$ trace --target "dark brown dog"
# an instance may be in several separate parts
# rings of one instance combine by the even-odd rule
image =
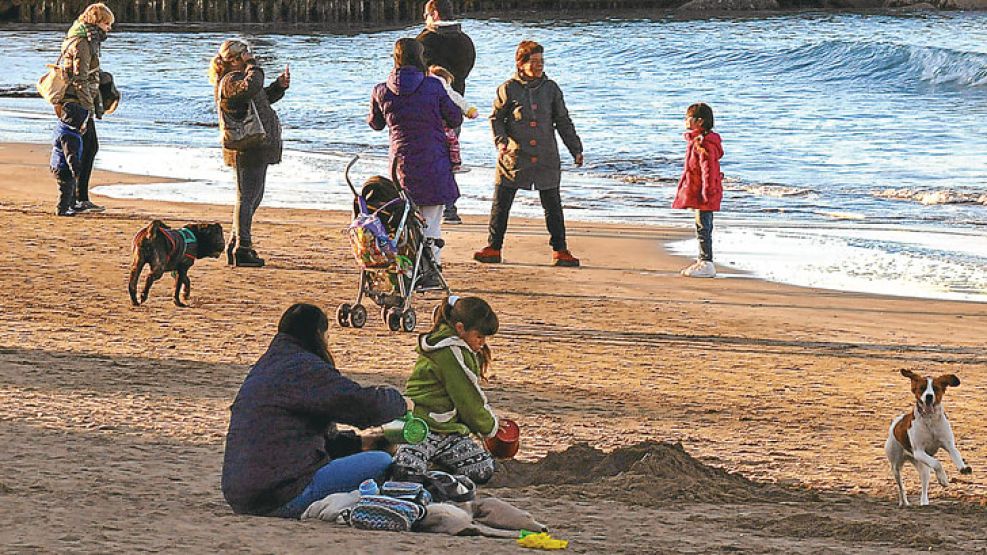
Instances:
[[[137,306],[146,301],[152,284],[168,271],[174,272],[175,278],[174,303],[181,308],[186,306],[180,299],[180,293],[184,284],[183,298],[188,301],[190,293],[190,282],[187,272],[197,259],[208,257],[217,258],[225,251],[225,245],[222,227],[219,223],[200,223],[190,224],[178,229],[172,229],[160,220],[155,220],[135,234],[129,283],[129,292],[133,305]],[[139,301],[137,295],[137,286],[144,264],[149,264],[151,273],[147,277]]]

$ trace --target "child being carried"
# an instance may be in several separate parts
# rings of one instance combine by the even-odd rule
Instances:
[[[478,114],[476,107],[469,105],[462,95],[457,92],[451,87],[454,77],[451,72],[445,68],[437,65],[431,65],[429,69],[430,76],[440,81],[443,85],[449,97],[461,110],[464,116],[470,119],[475,119]],[[457,130],[446,127],[445,130],[446,137],[452,169],[453,173],[464,173],[470,170],[462,167],[461,152]]]

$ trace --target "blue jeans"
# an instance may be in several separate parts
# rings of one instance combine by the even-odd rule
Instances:
[[[391,454],[381,451],[367,451],[330,461],[316,472],[308,486],[296,497],[275,511],[270,516],[298,519],[311,503],[322,499],[332,493],[348,492],[358,489],[359,484],[368,478],[383,479],[392,462]]]
[[[696,234],[699,244],[699,259],[703,261],[713,261],[712,237],[713,225],[713,211],[707,211],[695,210]]]

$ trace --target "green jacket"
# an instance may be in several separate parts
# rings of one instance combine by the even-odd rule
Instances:
[[[431,431],[441,434],[477,434],[487,437],[493,437],[498,429],[498,420],[479,385],[479,362],[477,356],[449,325],[443,325],[435,333],[419,335],[418,359],[406,387],[405,395],[415,402],[414,414],[427,422]]]

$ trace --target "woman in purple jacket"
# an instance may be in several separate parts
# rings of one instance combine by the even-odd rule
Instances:
[[[289,308],[282,317],[275,337],[268,350],[250,370],[232,406],[222,474],[222,492],[235,513],[292,518],[298,518],[310,504],[332,493],[353,491],[367,478],[382,479],[392,463],[391,455],[382,451],[360,451],[360,445],[353,436],[337,433],[336,422],[363,428],[382,424],[404,415],[412,406],[394,387],[364,387],[341,375],[335,367],[326,343],[327,317],[320,308],[307,304],[296,304]],[[341,451],[357,453],[330,458]]]
[[[462,112],[449,97],[439,80],[429,78],[422,56],[423,50],[422,44],[412,38],[402,38],[396,42],[393,50],[394,68],[386,82],[376,85],[372,94],[368,123],[375,131],[389,127],[391,161],[397,160],[397,172],[398,178],[426,220],[425,236],[440,239],[443,207],[454,202],[460,195],[453,173],[444,132],[445,127],[455,128],[462,124]],[[440,247],[432,245],[435,264],[441,264]]]

